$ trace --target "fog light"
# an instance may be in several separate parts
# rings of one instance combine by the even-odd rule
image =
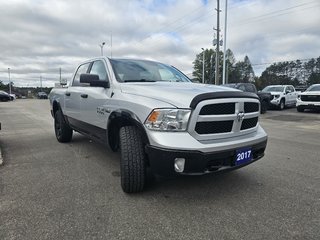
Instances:
[[[186,158],[175,158],[174,163],[174,168],[176,172],[182,172],[184,171],[185,159]]]

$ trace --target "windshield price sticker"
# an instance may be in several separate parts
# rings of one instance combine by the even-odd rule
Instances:
[[[252,159],[252,152],[251,148],[245,148],[243,149],[239,149],[236,151],[236,155],[235,164],[238,165],[244,164],[251,161]]]

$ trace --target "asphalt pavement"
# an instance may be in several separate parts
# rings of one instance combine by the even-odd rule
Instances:
[[[261,116],[261,124],[269,135],[268,147],[264,158],[244,168],[229,173],[191,177],[181,177],[168,179],[158,178],[153,181],[144,192],[136,194],[126,194],[122,192],[120,184],[119,155],[108,150],[102,145],[94,142],[79,134],[75,134],[72,142],[65,144],[58,143],[55,138],[53,128],[53,120],[50,114],[48,100],[37,100],[19,99],[12,102],[0,102],[0,120],[2,127],[0,134],[0,145],[4,162],[0,169],[0,239],[175,239],[320,239],[320,112],[297,113],[294,108],[281,111],[270,111]]]

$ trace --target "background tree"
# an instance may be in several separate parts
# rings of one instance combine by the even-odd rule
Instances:
[[[0,90],[3,90],[4,89],[4,85],[2,80],[0,80]]]
[[[205,58],[205,68],[204,77],[205,83],[212,84],[214,83],[215,75],[215,64],[216,54],[215,50],[211,49],[206,49],[204,50]],[[197,53],[196,58],[193,62],[194,68],[193,75],[198,81],[202,82],[203,62],[203,52],[202,52],[198,54]],[[220,51],[219,58],[219,75],[220,83],[222,82],[223,60],[223,52]],[[230,72],[232,72],[232,66],[235,60],[234,61],[234,56],[231,50],[229,52],[229,56],[227,60],[229,63],[230,68]]]
[[[229,48],[226,52],[226,79],[228,83],[251,82],[257,86],[257,89],[262,89],[268,85],[293,85],[295,86],[303,84],[312,85],[310,84],[320,83],[320,56],[316,59],[313,58],[308,61],[303,61],[299,60],[279,62],[272,64],[263,71],[260,77],[255,77],[252,65],[248,56],[245,56],[244,60],[237,62],[232,51]],[[212,49],[205,49],[205,83],[213,84],[215,77],[215,51]],[[203,52],[196,55],[196,58],[193,63],[194,67],[193,75],[202,83]],[[221,51],[220,56],[219,70],[220,74],[219,78],[221,84],[223,63],[223,54]]]
[[[268,85],[274,84],[274,85],[278,84],[285,85],[289,84],[295,86],[299,85],[304,84],[310,85],[316,83],[320,83],[320,56],[316,59],[313,58],[308,61],[303,63],[301,60],[292,61],[288,62],[289,61],[275,63],[266,68],[262,73],[260,77],[256,82],[257,87],[260,89]]]

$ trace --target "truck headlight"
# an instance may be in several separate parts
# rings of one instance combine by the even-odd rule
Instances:
[[[278,98],[281,96],[279,95],[276,95],[274,96],[276,100]]]
[[[192,110],[186,109],[154,109],[150,114],[146,120],[145,125],[148,129],[160,131],[186,131],[191,111]]]

